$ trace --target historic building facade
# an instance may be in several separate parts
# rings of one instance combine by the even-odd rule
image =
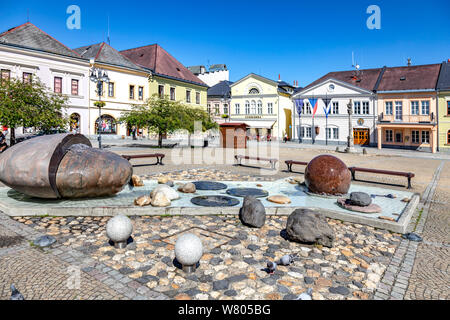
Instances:
[[[201,80],[205,83],[210,87],[214,86],[220,82],[225,81],[229,81],[229,71],[225,64],[216,64],[210,66],[208,70],[204,65],[196,66],[192,66],[187,68]]]
[[[386,68],[383,74],[377,90],[378,100],[378,111],[379,115],[377,124],[378,146],[379,149],[386,147],[430,151],[434,153],[437,151],[437,132],[438,126],[436,86],[439,75],[441,64],[432,64],[430,65],[423,65],[399,67]]]
[[[149,96],[149,80],[150,72],[136,65],[105,42],[73,49],[82,57],[88,61],[91,69],[96,68],[101,69],[107,72],[109,79],[109,83],[103,83],[103,92],[99,95],[97,91],[97,85],[94,81],[89,81],[90,88],[88,121],[89,125],[88,131],[90,135],[95,135],[99,133],[99,126],[102,135],[107,135],[130,136],[131,130],[124,124],[120,124],[118,120],[122,113],[131,109],[132,105],[146,104],[145,103]],[[95,106],[95,102],[100,101],[105,102],[105,106],[101,108],[101,119],[99,113],[99,109]]]
[[[0,34],[0,60],[1,78],[6,79],[14,77],[27,81],[39,80],[48,87],[50,91],[64,95],[68,97],[68,105],[67,114],[71,119],[71,129],[84,134],[88,134],[89,130],[89,63],[78,54],[62,44],[31,23],[26,23]],[[18,134],[23,133],[23,128],[16,128]]]
[[[348,108],[349,104],[352,111],[352,132],[355,144],[359,145],[376,146],[377,142],[376,128],[377,114],[377,99],[375,91],[376,86],[382,73],[382,69],[367,69],[351,71],[332,72],[315,81],[292,96],[294,103],[293,112],[294,140],[304,143],[313,144],[346,145],[349,134],[349,119]],[[314,115],[314,108],[317,103],[316,111]]]
[[[232,82],[228,81],[222,81],[209,88],[208,87],[208,92],[207,111],[216,122],[220,124],[230,121],[230,114],[231,92],[231,86]]]
[[[440,151],[450,152],[450,60],[442,63],[441,68],[440,74],[437,86],[438,110],[438,124],[439,138],[438,142],[439,150]]]
[[[290,129],[292,116],[291,115],[292,106],[291,95],[293,93],[294,87],[284,82],[271,80],[253,73],[231,84],[231,101],[230,122],[246,123],[248,126],[247,133],[250,139],[259,140],[274,139],[282,139],[286,133],[290,138],[292,133]]]

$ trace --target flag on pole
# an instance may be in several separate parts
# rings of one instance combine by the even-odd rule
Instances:
[[[304,103],[304,100],[302,99],[298,99],[294,100],[294,101],[298,115],[300,116],[301,115]]]
[[[314,116],[317,110],[318,100],[319,99],[310,98],[312,99],[308,99],[310,103],[313,108],[313,119],[314,117]]]
[[[326,99],[322,99],[325,105],[325,107],[323,107],[323,109],[325,113],[325,114],[327,118],[331,110],[330,103],[332,99],[330,98],[324,98]]]

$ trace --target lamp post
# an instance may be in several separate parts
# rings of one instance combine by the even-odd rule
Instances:
[[[109,83],[109,78],[106,72],[100,69],[94,67],[91,69],[90,80],[95,83],[96,83],[97,87],[96,92],[99,98],[99,100],[97,104],[97,106],[99,110],[99,119],[97,128],[98,134],[99,149],[103,148],[102,147],[101,142],[101,132],[100,128],[101,122],[101,109],[103,105],[101,101],[101,97],[103,93],[103,83]]]

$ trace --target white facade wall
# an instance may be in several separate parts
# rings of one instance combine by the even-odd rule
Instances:
[[[24,72],[31,73],[33,80],[37,78],[48,87],[53,93],[54,89],[54,77],[62,77],[62,94],[69,97],[68,103],[67,116],[77,112],[81,117],[80,125],[80,133],[84,134],[88,134],[88,122],[89,88],[88,84],[89,68],[89,62],[79,59],[61,56],[59,55],[40,52],[34,50],[20,49],[4,45],[0,45],[0,69],[10,70],[11,78],[14,77],[22,78]],[[72,78],[78,80],[78,95],[71,95],[71,82]],[[23,133],[22,128],[18,128],[18,134]]]
[[[304,99],[304,109],[300,120],[294,102],[293,111],[293,115],[294,139],[298,141],[300,130],[300,125],[305,128],[305,136],[301,137],[302,143],[313,143],[313,137],[307,136],[308,127],[311,127],[311,135],[315,134],[315,127],[318,127],[319,133],[314,136],[314,144],[323,144],[327,143],[326,128],[331,128],[331,137],[328,137],[328,145],[343,145],[347,144],[349,134],[347,106],[351,98],[353,111],[352,120],[352,125],[353,129],[368,130],[369,138],[369,145],[374,146],[377,142],[376,126],[377,114],[377,104],[376,95],[369,91],[335,80],[327,80],[322,83],[299,93],[293,96],[292,99]],[[306,106],[310,98],[314,98],[318,99],[318,108],[313,120],[312,114],[306,113]],[[323,98],[327,98],[332,99],[330,103],[331,112],[328,116],[328,127],[325,114]],[[355,114],[355,102],[360,102],[361,114]],[[369,107],[368,113],[363,115],[363,102],[367,102]],[[338,114],[333,113],[333,103],[338,103]],[[333,128],[338,129],[338,137],[335,139]],[[330,90],[330,85],[334,85],[334,90]],[[313,107],[311,105],[311,113]]]
[[[210,87],[211,87],[222,81],[229,81],[229,70],[219,70],[221,71],[210,72],[206,72],[202,74],[198,74],[197,77],[205,83]]]

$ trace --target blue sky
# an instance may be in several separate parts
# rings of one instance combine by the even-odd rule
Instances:
[[[235,81],[251,72],[276,80],[281,73],[281,79],[291,83],[296,79],[302,87],[330,71],[351,69],[353,50],[360,68],[405,65],[409,56],[414,64],[438,63],[450,58],[450,0],[418,1],[414,0],[366,1],[300,1],[235,0],[135,1],[22,1],[0,0],[0,30],[3,31],[26,22],[28,9],[31,22],[71,48],[106,41],[108,14],[110,18],[111,45],[119,50],[155,43],[159,44],[186,66],[192,65],[225,63],[230,70],[230,80]],[[67,6],[77,4],[81,10],[81,30],[70,30],[66,28]],[[365,11],[369,5],[378,5],[381,10],[381,30],[369,30],[365,24],[369,16]]]

